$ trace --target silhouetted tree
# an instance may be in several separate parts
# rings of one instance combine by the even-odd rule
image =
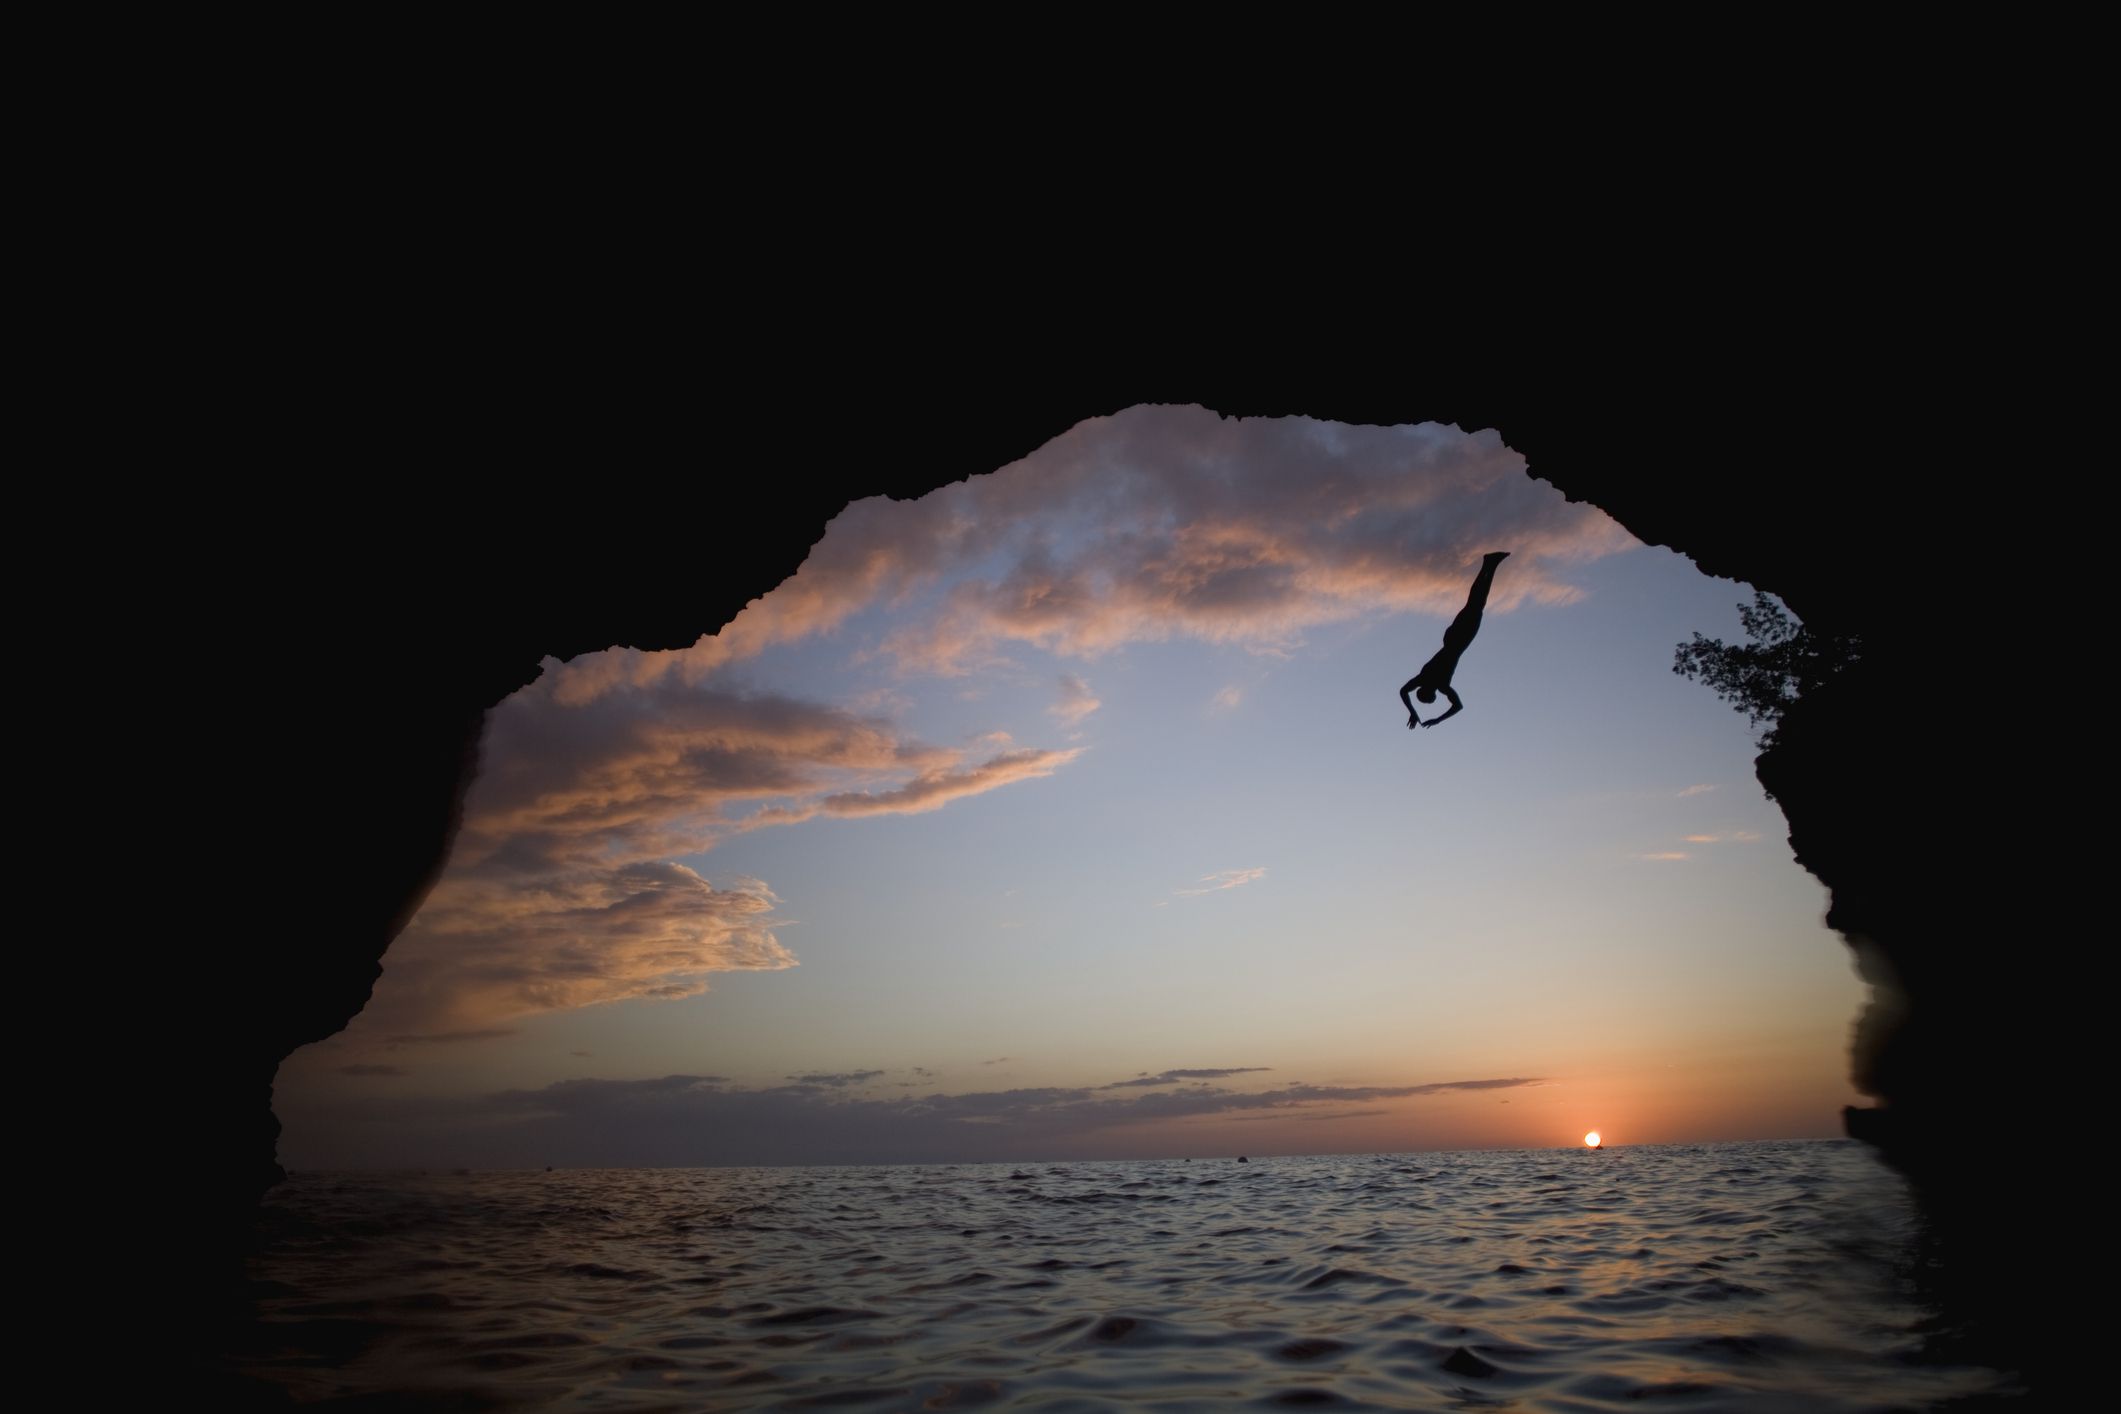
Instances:
[[[1786,609],[1764,592],[1757,592],[1752,607],[1737,606],[1750,644],[1732,645],[1695,633],[1691,642],[1677,646],[1673,672],[1686,678],[1702,680],[1756,725],[1765,727],[1756,740],[1763,749],[1772,746],[1782,713],[1810,687],[1829,678],[1857,660],[1860,640],[1853,636],[1815,634],[1790,617]]]

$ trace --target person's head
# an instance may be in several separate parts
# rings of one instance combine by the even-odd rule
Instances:
[[[1438,693],[1432,686],[1424,685],[1417,689],[1415,695],[1417,700],[1425,704],[1431,704],[1435,702]]]

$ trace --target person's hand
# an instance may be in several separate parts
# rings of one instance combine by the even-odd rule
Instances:
[[[1435,719],[1430,719],[1420,722],[1424,728],[1434,726],[1440,718]]]
[[[1418,716],[1414,714],[1410,714],[1407,728],[1412,729],[1419,724]]]

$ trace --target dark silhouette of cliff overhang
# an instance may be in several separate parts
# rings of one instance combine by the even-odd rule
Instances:
[[[2010,810],[2023,782],[1953,774],[1955,728],[1935,713],[1936,665],[1970,628],[1965,615],[1944,625],[1919,587],[1948,581],[1974,535],[1998,533],[1998,518],[1935,493],[1940,476],[1980,464],[1993,443],[1950,420],[1953,386],[1880,381],[1867,361],[1822,345],[1802,365],[1704,360],[1694,348],[1631,361],[1584,343],[1532,354],[1428,335],[1416,310],[1377,313],[1406,338],[1366,338],[1149,336],[1074,310],[1052,343],[979,340],[945,351],[895,328],[793,329],[706,361],[665,340],[624,351],[547,339],[461,363],[413,349],[329,387],[280,382],[253,435],[275,453],[265,525],[249,535],[218,532],[186,583],[199,638],[173,645],[167,668],[211,679],[184,727],[227,818],[249,822],[246,899],[225,917],[211,970],[177,969],[164,994],[198,1081],[180,1128],[189,1165],[175,1198],[208,1234],[242,1217],[275,1173],[269,1085],[281,1057],[340,1028],[364,1004],[384,950],[442,866],[486,709],[535,676],[541,661],[623,644],[654,650],[687,646],[794,571],[838,508],[866,494],[908,497],[1009,463],[1080,420],[1143,402],[1199,403],[1225,415],[1494,427],[1540,477],[1714,573],[1773,591],[1810,624],[1864,636],[1866,661],[1790,716],[1761,778],[1786,811],[1799,859],[1834,891],[1833,924],[1859,937],[1874,975],[1894,979],[1901,1050],[1871,1037],[1862,1078],[1896,1115],[1890,1152],[1933,1187],[1953,1188],[1939,1156],[1946,1102],[2005,1102],[2032,1067],[2018,978],[1999,975],[1980,930],[2010,917],[2004,883],[1974,867],[1979,840],[1958,839],[1939,861],[1933,831],[1905,827],[1979,806]],[[1979,1010],[1989,1064],[1976,1067],[1948,1044]],[[1958,887],[1949,904],[1933,888],[1940,868]],[[241,649],[200,666],[215,642]]]

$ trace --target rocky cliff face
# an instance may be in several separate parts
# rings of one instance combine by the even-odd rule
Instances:
[[[1862,658],[1790,708],[1755,773],[1784,813],[1795,858],[1832,892],[1827,922],[1843,935],[1872,997],[1851,1028],[1851,1080],[1878,1104],[1844,1111],[1847,1133],[1873,1144],[1914,1182],[1927,1216],[1921,1271],[1945,1312],[1936,1343],[2033,1372],[2040,1362],[2026,1291],[2036,1259],[2021,1226],[2049,1181],[2022,1122],[2052,1078],[2054,1008],[2042,1001],[2044,946],[2013,954],[2007,940],[2063,938],[2073,932],[2071,888],[2046,858],[2050,800],[2067,762],[2068,723],[2012,695],[2010,663],[2060,662],[2063,589],[2055,554],[2016,534],[2022,513],[1995,500],[1962,501],[1953,468],[1983,465],[1993,449],[1964,432],[1881,418],[1877,434],[1828,449],[1773,446],[1787,461],[1742,456],[1733,474],[1704,468],[1703,479],[1724,493],[1589,461],[1532,463],[1572,497],[1599,504],[1644,540],[1684,551],[1705,571],[1775,591],[1813,628],[1862,636]],[[1913,463],[1928,470],[1922,478],[1868,469]],[[1993,557],[2011,566],[1999,575],[1982,567]],[[1701,445],[1723,448],[1704,424]]]
[[[1834,892],[1832,916],[1881,996],[1858,1029],[1854,1073],[1883,1108],[1854,1122],[1921,1182],[1966,1271],[2008,1262],[1993,1213],[2018,1190],[2000,1164],[1964,1162],[1954,1136],[1969,1103],[2007,1104],[2033,1071],[2025,986],[1986,950],[2024,902],[1996,857],[2024,847],[1984,837],[2018,786],[1967,764],[1962,719],[1938,714],[1938,669],[1979,625],[1940,622],[1919,588],[1962,574],[1963,520],[1894,468],[1923,455],[1974,455],[1906,437],[1906,420],[1858,421],[1830,401],[1786,407],[1703,373],[1632,402],[1612,379],[1505,366],[1371,365],[1310,355],[1209,361],[1197,376],[1116,366],[1051,382],[1013,380],[1005,366],[933,382],[894,372],[887,386],[685,390],[597,381],[533,385],[434,415],[493,434],[417,452],[421,476],[382,477],[419,419],[351,433],[308,458],[285,520],[260,554],[200,571],[218,628],[243,645],[231,718],[200,723],[201,780],[232,811],[266,824],[257,845],[258,908],[228,923],[214,967],[169,980],[200,1096],[178,1127],[187,1164],[171,1200],[189,1213],[199,1261],[235,1250],[247,1210],[276,1175],[269,1087],[281,1057],[340,1028],[364,1003],[385,949],[442,867],[487,708],[536,675],[540,661],[615,645],[686,646],[795,569],[839,505],[862,494],[910,495],[1005,464],[1082,418],[1145,401],[1200,402],[1227,414],[1495,426],[1541,478],[1606,509],[1642,539],[1686,552],[1705,570],[1777,592],[1810,624],[1865,636],[1866,660],[1792,711],[1759,776],[1786,812],[1797,857]],[[1964,1198],[1988,1185],[1988,1217]]]

